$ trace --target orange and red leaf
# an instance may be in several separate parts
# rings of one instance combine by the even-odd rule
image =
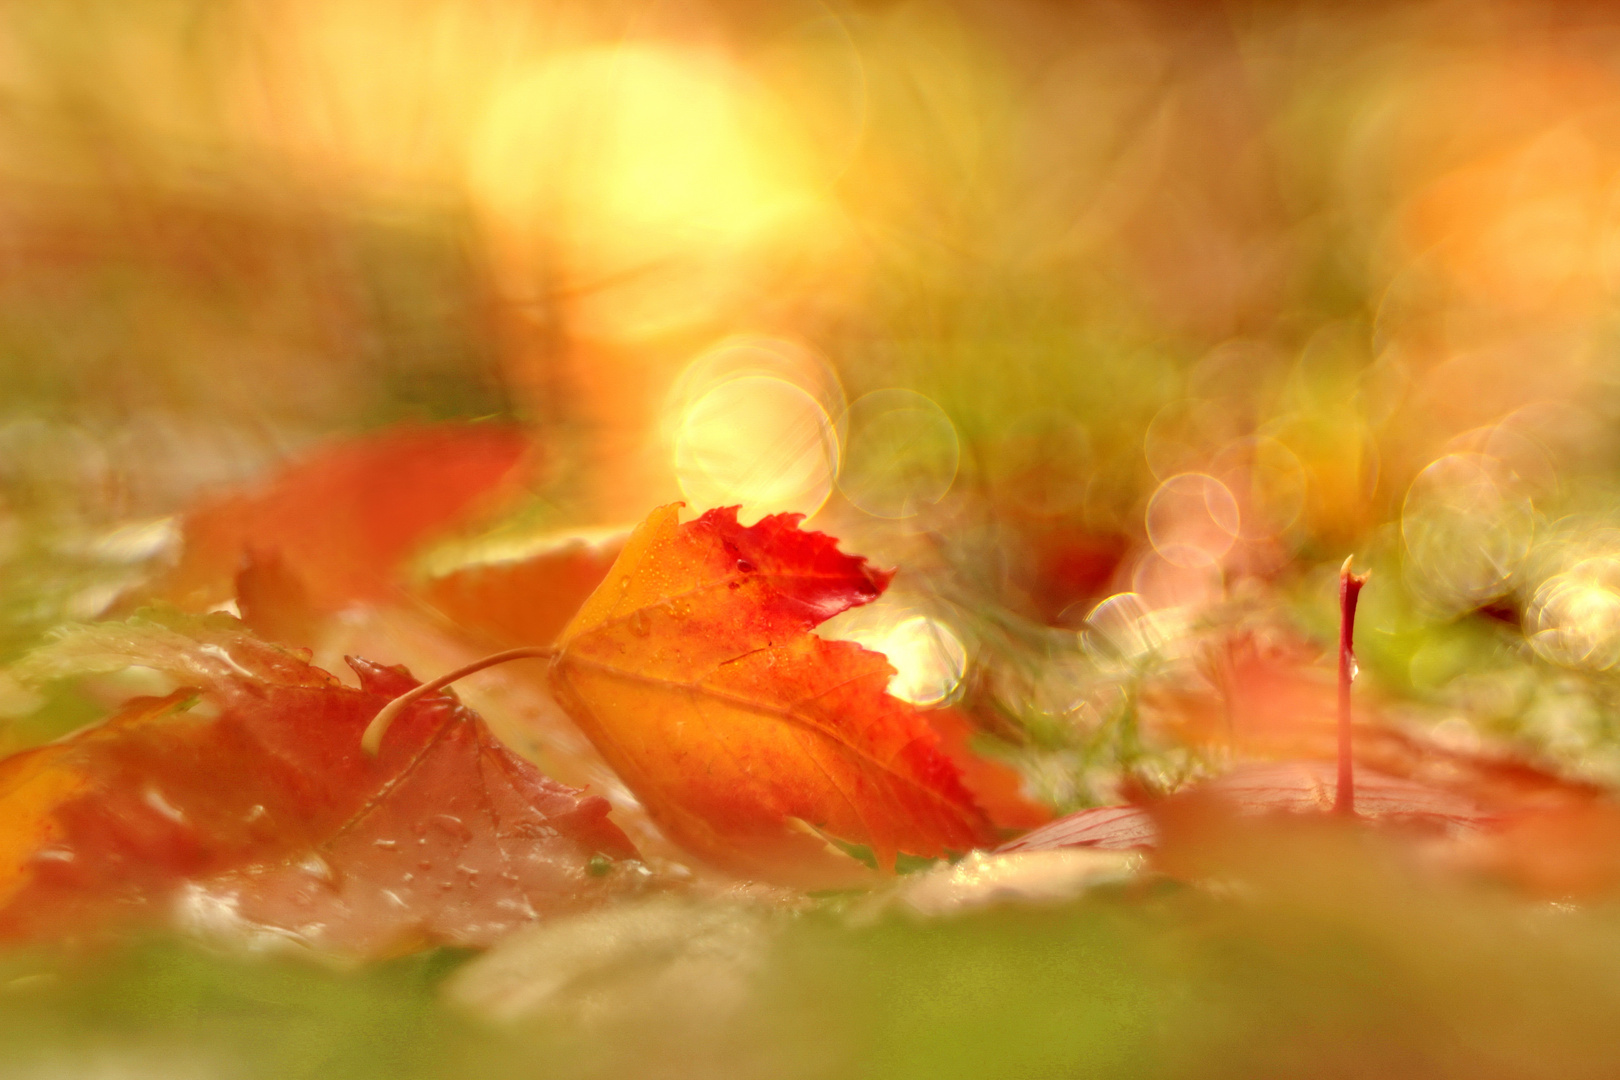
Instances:
[[[839,550],[831,537],[798,529],[798,515],[776,515],[744,528],[733,509],[713,510],[683,526],[674,505],[655,511],[630,537],[612,571],[561,635],[551,681],[560,701],[663,828],[686,849],[737,872],[793,883],[820,883],[849,875],[849,865],[824,840],[870,848],[881,866],[891,867],[898,852],[929,858],[993,843],[996,834],[921,712],[885,692],[893,670],[883,657],[848,642],[824,641],[809,632],[824,619],[880,595],[891,575]]]

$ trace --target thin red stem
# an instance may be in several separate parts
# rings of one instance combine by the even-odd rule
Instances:
[[[382,739],[394,720],[410,705],[424,696],[435,692],[466,676],[499,664],[521,659],[551,659],[557,651],[550,647],[521,647],[486,656],[420,685],[388,702],[374,717],[362,735],[361,744],[367,754],[373,756],[378,753]]]
[[[1354,815],[1354,797],[1351,686],[1355,676],[1354,635],[1355,614],[1360,593],[1370,574],[1356,575],[1351,572],[1351,558],[1347,558],[1341,568],[1339,597],[1341,618],[1340,623],[1338,669],[1338,772],[1334,812],[1348,815]]]

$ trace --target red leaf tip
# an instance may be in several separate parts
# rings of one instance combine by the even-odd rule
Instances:
[[[838,539],[825,533],[800,529],[805,514],[787,512],[765,516],[749,527],[738,522],[739,506],[711,508],[688,525],[689,529],[713,531],[727,557],[735,558],[737,569],[747,574],[759,573],[771,577],[773,587],[782,597],[802,605],[812,626],[850,608],[872,602],[886,590],[896,571],[874,568],[864,557],[840,552]]]

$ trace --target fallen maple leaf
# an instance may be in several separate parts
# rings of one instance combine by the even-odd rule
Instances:
[[[410,756],[326,839],[301,858],[235,870],[204,883],[199,899],[208,904],[226,903],[247,923],[281,928],[319,946],[373,955],[430,942],[484,947],[541,916],[584,908],[614,891],[606,880],[616,859],[635,858],[635,848],[607,818],[608,803],[550,781],[492,737],[479,717],[450,700],[427,698],[415,733],[396,732]],[[417,682],[402,672],[352,660],[371,706],[411,689]],[[347,747],[357,743],[358,723],[342,732]]]
[[[986,845],[997,837],[921,712],[885,692],[893,670],[883,657],[849,642],[821,640],[809,631],[832,615],[878,597],[891,576],[839,551],[831,536],[797,529],[801,515],[775,515],[743,528],[734,508],[716,509],[682,526],[676,505],[658,509],[631,535],[611,572],[562,633],[550,678],[561,703],[665,830],[688,850],[733,871],[800,885],[848,879],[853,863],[832,851],[826,839],[869,848],[881,868],[891,868],[898,853],[931,858]]]
[[[171,626],[146,620],[85,628],[46,650],[35,669],[94,670],[136,663],[203,687],[131,702],[111,720],[65,740],[0,761],[0,937],[29,938],[73,933],[117,915],[165,908],[188,894],[193,905],[342,951],[377,954],[431,940],[482,945],[543,912],[577,909],[610,893],[612,860],[634,858],[634,848],[606,817],[607,803],[550,781],[494,740],[477,716],[444,696],[421,700],[401,717],[380,757],[361,752],[359,734],[384,702],[416,685],[405,673],[353,659],[361,688],[344,687],[326,672],[217,618]]]
[[[623,548],[629,530],[558,535],[524,557],[473,563],[426,582],[419,593],[440,614],[484,644],[533,656],[535,643],[551,643],[607,575]],[[939,739],[939,749],[958,767],[964,786],[997,827],[1008,831],[1040,826],[1053,818],[1051,810],[1023,796],[1018,771],[974,752],[970,741],[978,729],[960,713],[949,708],[932,708],[922,713]],[[516,669],[520,680],[545,671],[536,665]],[[561,734],[551,730],[548,741],[557,742]],[[544,687],[544,677],[534,681]]]

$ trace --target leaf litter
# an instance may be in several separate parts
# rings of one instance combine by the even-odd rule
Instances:
[[[0,927],[20,939],[59,941],[158,917],[216,942],[299,942],[325,952],[379,957],[438,943],[496,948],[445,986],[449,1004],[521,1033],[503,1068],[542,1052],[562,1075],[596,1075],[609,1065],[640,1075],[844,1075],[856,1060],[890,1075],[1014,1076],[1081,1068],[1098,1075],[1209,1075],[1206,1065],[1288,1072],[1300,1054],[1336,1069],[1485,1069],[1499,1075],[1605,1075],[1613,1064],[1593,1038],[1595,1018],[1620,997],[1600,969],[1615,930],[1603,904],[1618,883],[1608,793],[1505,754],[1458,752],[1405,733],[1358,708],[1356,817],[1329,814],[1338,796],[1319,676],[1308,659],[1279,663],[1240,633],[1215,638],[1218,677],[1192,692],[1172,681],[1143,689],[1144,720],[1225,761],[1212,780],[1167,793],[1143,785],[1132,805],[1086,809],[1003,843],[989,823],[1028,828],[1042,819],[1004,769],[976,770],[970,716],[912,709],[882,693],[890,670],[878,655],[808,634],[828,614],[876,596],[888,577],[785,518],[746,528],[721,512],[681,525],[669,509],[649,518],[591,600],[562,633],[550,676],[565,704],[673,840],[712,865],[805,883],[856,879],[865,891],[814,898],[737,883],[680,895],[694,877],[674,862],[647,870],[602,801],[552,783],[493,739],[480,719],[441,694],[406,708],[375,763],[359,752],[359,734],[384,703],[416,685],[404,672],[356,660],[357,689],[228,618],[155,614],[68,630],[7,673],[14,688],[139,669],[168,678],[171,694],[125,702],[106,723],[8,760],[0,801],[12,806]],[[804,754],[804,689],[860,687],[839,717],[882,717],[889,753],[855,755],[943,791],[947,825],[880,798],[854,828],[826,808],[849,791],[824,769],[806,796],[803,766],[734,773],[730,790],[670,764],[715,742],[774,752],[770,726],[700,729],[695,743],[656,743],[655,716],[712,720],[708,699],[789,726],[788,759]],[[243,613],[281,610],[326,648],[369,618],[412,625],[449,655],[467,648],[394,584],[340,616],[273,556],[247,551],[233,587],[258,591]],[[471,638],[499,645],[527,629],[509,595],[488,582],[462,593]],[[1371,1011],[1358,985],[1370,978],[1457,1036],[1442,1046],[1405,1014]],[[1546,988],[1512,1019],[1464,987],[1490,978]],[[863,847],[881,867],[937,861],[886,886],[843,874]],[[1356,958],[1325,981],[1288,958],[1325,955],[1352,939]],[[1549,1072],[1518,1050],[1530,1036],[1560,1042]],[[1317,1036],[1255,1019],[1282,1000]],[[1028,1027],[1050,1013],[1038,999],[1066,1000],[1064,1029]],[[502,596],[504,615],[479,625],[473,614],[488,596]],[[754,657],[765,668],[733,687],[726,669]],[[1537,908],[1526,899],[1578,897],[1601,906]],[[1171,1051],[1150,1035],[1169,1025],[1187,1038]],[[113,976],[137,996],[146,974]],[[1228,997],[1225,1025],[1206,1002]],[[1494,960],[1467,959],[1489,941]]]

